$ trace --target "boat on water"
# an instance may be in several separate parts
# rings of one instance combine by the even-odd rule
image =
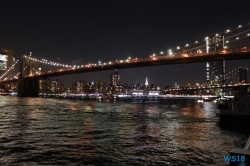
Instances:
[[[9,95],[9,93],[0,93],[0,96],[5,96]]]
[[[214,101],[218,99],[218,97],[211,96],[207,97],[209,96],[204,96],[206,97],[202,97],[196,101],[200,103],[205,102],[210,102]]]
[[[205,102],[208,102],[213,101],[217,98],[214,97],[204,97],[201,99]]]
[[[244,94],[239,94],[234,96],[234,98],[226,99],[221,100],[218,105],[219,112],[218,113],[220,121],[221,124],[226,123],[236,122],[239,123],[250,123],[250,96],[246,93],[242,93]]]

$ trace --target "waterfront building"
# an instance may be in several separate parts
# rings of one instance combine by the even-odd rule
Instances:
[[[106,94],[106,90],[107,84],[103,81],[99,81],[95,83],[95,88],[94,88],[96,92],[97,93],[102,94]]]
[[[48,79],[43,79],[39,80],[39,91],[42,92],[51,92],[51,87],[52,87],[50,78],[46,78]]]
[[[241,81],[247,82],[247,71],[248,69],[247,68],[243,68],[242,78],[243,80]]]
[[[238,70],[238,81],[239,83],[243,83],[247,82],[247,69],[245,68],[239,67]]]
[[[11,82],[13,83],[8,83],[4,85],[4,88],[7,90],[12,91],[16,91],[18,88],[18,82]]]
[[[120,85],[120,73],[119,75],[116,71],[115,74],[111,74],[110,77],[110,82],[111,86],[115,86]]]
[[[47,89],[47,81],[48,80],[43,79],[39,80],[39,90],[42,91],[46,91]]]
[[[94,90],[95,86],[94,82],[90,82],[88,83],[87,84],[87,93],[91,94],[95,93],[95,88]]]
[[[140,89],[132,89],[131,94],[132,92],[132,96],[144,96],[145,94],[144,95],[144,90]]]
[[[0,76],[2,76],[13,64],[15,62],[15,58],[14,51],[10,49],[0,49]],[[14,69],[11,70],[5,75],[3,79],[5,78],[8,79],[13,76]]]
[[[42,93],[60,93],[64,92],[65,88],[63,85],[64,84],[57,79],[55,80],[51,80],[50,78],[46,79],[47,80],[43,79],[39,80],[39,91]]]
[[[108,85],[106,87],[106,94],[112,94],[114,88],[112,87],[114,86]]]
[[[131,95],[134,96],[156,96],[160,95],[160,87],[154,84],[151,84],[151,86],[148,82],[148,80],[146,76],[146,80],[144,85],[140,84],[132,85],[131,88]]]
[[[72,92],[75,93],[86,93],[87,91],[87,83],[84,81],[76,81],[78,82],[73,82],[72,85]]]
[[[107,85],[104,81],[90,82],[86,83],[85,81],[79,81],[77,82],[73,82],[72,85],[72,92],[75,93],[87,93],[92,94],[96,93],[105,94],[107,90]]]
[[[124,86],[120,85],[118,85],[114,87],[114,94],[118,94],[116,95],[121,94],[123,93]]]
[[[131,95],[132,94],[131,91],[131,87],[126,84],[123,86],[123,94],[127,95]]]
[[[54,93],[62,93],[64,91],[64,87],[62,82],[60,82],[57,78],[56,80],[52,80],[51,83],[51,89],[50,90]]]
[[[46,80],[46,91],[50,91],[51,93],[51,79],[49,78],[47,79]]]

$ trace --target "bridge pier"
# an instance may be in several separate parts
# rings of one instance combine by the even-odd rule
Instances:
[[[24,78],[26,79],[21,79],[19,80],[18,95],[20,97],[38,97],[39,95],[39,80],[36,78]]]

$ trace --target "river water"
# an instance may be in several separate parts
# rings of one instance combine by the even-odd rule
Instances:
[[[228,155],[231,148],[243,148],[249,136],[249,131],[237,129],[223,128],[218,125],[218,117],[216,117],[216,104],[212,102],[199,103],[193,100],[142,101],[137,100],[131,101],[104,102],[96,101],[44,98],[23,98],[7,96],[0,96],[0,165],[122,165],[181,165],[185,166],[202,165],[225,165],[229,163],[224,162],[224,155]]]

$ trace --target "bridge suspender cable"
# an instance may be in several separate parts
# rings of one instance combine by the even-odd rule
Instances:
[[[6,71],[0,78],[1,79],[12,69],[14,69],[14,67],[17,63],[19,60],[18,60]]]

